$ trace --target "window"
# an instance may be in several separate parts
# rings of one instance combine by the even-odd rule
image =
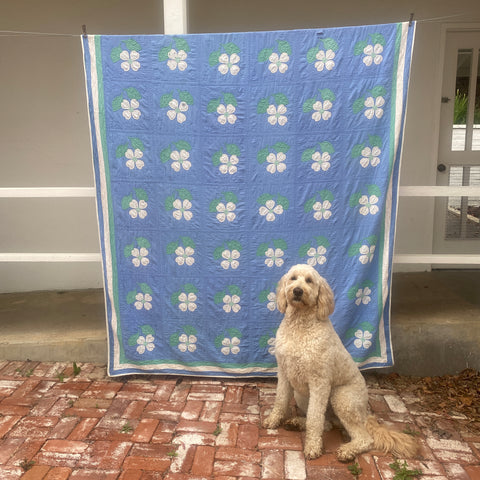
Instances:
[[[477,49],[458,49],[457,61],[454,112],[452,135],[452,143],[451,147],[452,151],[461,151],[480,150],[480,51]]]
[[[480,197],[448,197],[447,210],[446,215],[447,215],[445,239],[480,239]],[[451,166],[449,172],[449,186],[480,186],[480,166]]]

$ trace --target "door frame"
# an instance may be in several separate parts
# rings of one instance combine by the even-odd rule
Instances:
[[[440,58],[439,59],[438,79],[435,83],[435,96],[438,100],[435,104],[435,115],[434,136],[437,140],[435,144],[432,169],[432,180],[435,185],[443,185],[438,180],[437,166],[440,162],[441,129],[442,125],[441,121],[442,107],[441,99],[443,91],[444,76],[447,47],[447,38],[449,33],[463,33],[480,32],[480,23],[473,23],[463,24],[443,24],[441,28]],[[438,244],[437,235],[441,234],[445,227],[445,208],[448,197],[437,197],[435,201],[432,238],[432,253],[448,255],[453,252],[440,251]],[[478,268],[478,265],[464,265],[443,263],[441,264],[432,264],[432,269],[453,269]],[[463,240],[468,243],[471,240]],[[453,245],[454,240],[451,240]]]

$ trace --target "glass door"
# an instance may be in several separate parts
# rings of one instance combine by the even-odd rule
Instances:
[[[452,32],[447,34],[446,52],[443,82],[438,163],[437,168],[437,185],[447,186],[480,186],[480,31],[476,32]],[[434,253],[455,254],[480,254],[480,196],[474,197],[451,196],[436,198],[434,243]]]

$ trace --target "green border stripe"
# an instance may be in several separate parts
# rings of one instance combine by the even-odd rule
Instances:
[[[106,109],[103,86],[103,72],[102,68],[101,35],[95,36],[95,50],[97,78],[99,114],[99,123],[101,142],[101,146],[105,176],[105,184],[101,186],[107,193],[107,209],[103,212],[104,218],[104,222],[107,221],[109,228],[109,238],[105,239],[110,245],[111,258],[112,278],[107,280],[111,283],[114,305],[117,321],[117,334],[120,350],[120,357],[124,356],[124,351],[122,341],[119,303],[118,292],[118,275],[116,258],[115,233],[115,228],[113,216],[113,206],[111,190],[111,181],[107,143],[106,126],[105,114]]]
[[[395,45],[394,66],[392,74],[391,103],[390,126],[390,148],[389,171],[387,186],[385,193],[386,196],[392,178],[397,152],[395,148],[396,126],[396,117],[397,113],[396,109],[397,91],[397,82],[398,66],[402,33],[402,24],[398,22],[397,27]],[[385,202],[385,206],[380,235],[381,241],[380,240],[379,256],[381,260],[378,267],[379,271],[379,282],[382,286],[385,280],[383,276],[385,237],[390,232],[385,232],[385,218],[387,206]],[[381,319],[383,317],[383,312],[385,308],[383,294],[383,288],[380,288],[378,294],[378,311]]]

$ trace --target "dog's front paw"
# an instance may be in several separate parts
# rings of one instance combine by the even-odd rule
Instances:
[[[263,423],[263,427],[266,429],[275,429],[279,427],[281,423],[282,419],[282,418],[272,413],[265,419]]]
[[[337,459],[341,462],[349,462],[354,460],[356,456],[355,452],[352,451],[348,446],[348,444],[343,445],[337,449],[336,454]]]
[[[305,431],[306,429],[306,418],[304,417],[294,417],[287,419],[284,424],[284,428],[287,430],[300,431]]]
[[[304,453],[305,457],[310,460],[320,457],[322,454],[322,442],[320,441],[309,441],[307,440],[305,444]]]

